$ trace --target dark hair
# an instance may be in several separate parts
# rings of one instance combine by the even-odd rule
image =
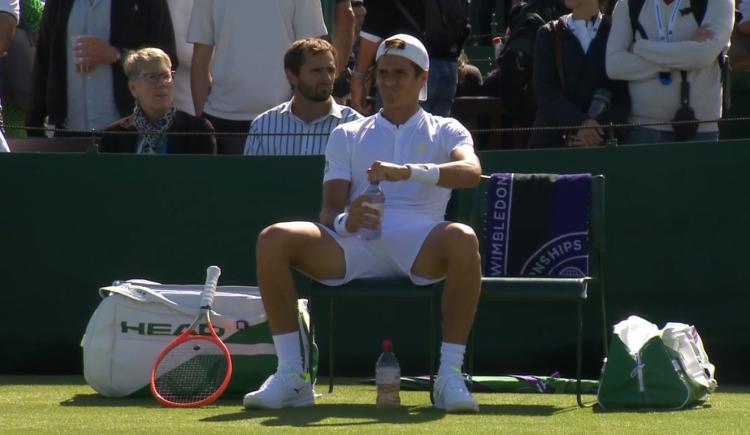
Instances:
[[[294,41],[285,54],[284,59],[284,68],[290,70],[295,76],[299,75],[300,69],[304,61],[306,53],[313,55],[324,52],[329,52],[333,55],[335,63],[337,55],[336,50],[331,43],[321,38],[306,38]]]

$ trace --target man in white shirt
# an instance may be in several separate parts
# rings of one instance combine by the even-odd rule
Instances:
[[[196,116],[202,115],[212,123],[217,133],[234,133],[234,135],[216,135],[220,153],[241,152],[246,140],[244,133],[248,131],[251,120],[263,112],[289,99],[291,95],[283,70],[283,57],[290,44],[297,39],[322,36],[327,33],[323,18],[321,0],[285,0],[263,1],[209,0],[195,0],[188,32],[188,42],[194,44],[191,74],[191,86]]]
[[[433,116],[420,108],[420,97],[425,97],[429,63],[427,51],[417,38],[400,34],[384,39],[376,53],[378,85],[383,99],[383,110],[371,117],[341,125],[332,132],[327,148],[320,223],[304,222],[277,223],[263,230],[257,240],[257,264],[259,285],[279,360],[277,372],[268,379],[259,390],[246,395],[242,403],[249,408],[273,408],[309,406],[315,402],[312,386],[303,374],[296,311],[297,294],[290,269],[296,269],[328,285],[339,285],[356,278],[407,276],[416,284],[427,284],[445,279],[443,295],[443,339],[439,372],[434,387],[435,406],[449,412],[478,411],[478,403],[468,391],[461,374],[465,347],[479,296],[481,276],[477,238],[471,226],[443,221],[452,188],[470,188],[479,184],[481,169],[469,132],[454,119]],[[367,205],[361,193],[371,182],[380,183],[386,197],[383,214]],[[366,241],[354,236],[361,228],[382,229],[380,238]]]
[[[176,47],[176,52],[179,64],[175,72],[174,83],[174,105],[177,109],[192,115],[195,114],[190,81],[193,45],[187,42],[187,34],[192,12],[194,0],[167,0],[174,30]]]
[[[711,121],[722,118],[722,97],[721,72],[717,59],[722,50],[727,49],[734,21],[734,0],[728,0],[643,0],[636,23],[632,23],[630,7],[634,0],[620,0],[615,6],[612,18],[612,25],[607,44],[606,71],[611,80],[628,80],[631,99],[630,123],[647,125],[634,127],[627,143],[653,143],[683,140],[670,123],[672,119],[681,120],[676,115],[681,106],[681,91],[684,71],[689,87],[689,104],[700,123],[695,134],[689,139],[697,141],[718,141],[718,124]],[[702,1],[704,14],[701,18],[697,4]]]
[[[12,40],[19,18],[19,7],[18,0],[0,0],[0,58],[6,55],[6,51]],[[0,101],[0,152],[7,152],[10,151],[3,135],[2,106]]]
[[[245,147],[245,155],[320,155],[324,153],[329,133],[340,124],[363,118],[360,114],[349,107],[338,105],[331,96],[336,68],[337,53],[331,43],[319,38],[306,38],[294,42],[284,56],[285,73],[293,91],[292,99],[263,113],[253,121]]]

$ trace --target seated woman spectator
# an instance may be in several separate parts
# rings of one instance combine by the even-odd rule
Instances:
[[[123,63],[125,73],[128,78],[128,86],[136,101],[133,114],[116,122],[105,129],[100,146],[100,152],[159,154],[193,153],[216,154],[216,142],[213,133],[213,128],[208,121],[178,110],[174,106],[173,93],[174,74],[169,56],[163,51],[157,48],[143,48],[127,55]],[[198,134],[169,134],[175,132],[200,133]],[[134,132],[139,134],[123,134],[123,132]],[[106,134],[114,131],[118,134]]]
[[[565,0],[565,4],[572,12],[548,23],[539,29],[535,43],[533,86],[537,107],[534,127],[565,126],[580,126],[581,128],[568,131],[558,130],[540,130],[532,132],[528,143],[531,148],[574,146],[583,147],[604,145],[607,134],[601,126],[612,122],[616,124],[625,123],[629,114],[630,106],[627,82],[610,80],[607,76],[605,66],[606,47],[611,25],[610,17],[601,13],[599,0]]]

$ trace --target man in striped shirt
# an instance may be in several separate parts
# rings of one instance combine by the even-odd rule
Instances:
[[[336,51],[330,43],[318,38],[306,38],[294,42],[285,55],[284,64],[286,75],[293,92],[292,99],[263,113],[253,120],[244,151],[244,155],[320,155],[324,154],[330,132],[340,124],[363,118],[358,112],[346,106],[338,105],[331,96],[336,69]]]

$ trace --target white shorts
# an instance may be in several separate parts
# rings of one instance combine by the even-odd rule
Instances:
[[[432,230],[443,222],[431,222],[427,223],[402,223],[396,228],[383,228],[380,239],[368,241],[361,240],[355,236],[343,237],[328,227],[318,224],[322,228],[330,234],[343,249],[345,258],[346,270],[344,278],[318,281],[329,286],[337,286],[359,278],[390,277],[409,277],[415,285],[428,285],[442,280],[445,278],[429,279],[414,275],[411,271],[414,262],[425,240]]]

